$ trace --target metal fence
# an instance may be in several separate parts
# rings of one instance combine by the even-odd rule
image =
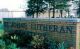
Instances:
[[[0,11],[0,18],[12,18],[21,17],[25,17],[25,11]]]

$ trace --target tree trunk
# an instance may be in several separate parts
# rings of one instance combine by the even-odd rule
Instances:
[[[36,18],[38,18],[38,11],[36,14]]]
[[[33,17],[31,18],[34,18],[34,14],[33,12]]]
[[[37,2],[37,7],[36,18],[38,18],[38,11],[39,13],[38,8],[39,5],[38,0],[36,0]]]
[[[69,18],[70,16],[70,12],[68,8],[67,13]]]
[[[50,2],[49,4],[49,11],[48,9],[49,19],[50,17]]]
[[[63,10],[60,10],[61,19],[63,16]]]
[[[77,15],[79,19],[80,17],[80,0],[79,0],[78,6]]]
[[[53,6],[53,14],[52,18],[55,18],[55,8]]]

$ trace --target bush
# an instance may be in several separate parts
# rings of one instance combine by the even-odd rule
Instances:
[[[17,48],[17,45],[13,43],[12,43],[6,47],[8,48],[6,49],[19,49],[21,48]]]
[[[0,41],[0,49],[5,49],[6,44],[5,46],[5,40],[4,42],[1,38]]]

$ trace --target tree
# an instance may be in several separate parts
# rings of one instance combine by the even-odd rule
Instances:
[[[35,12],[36,14],[37,19],[40,13],[44,13],[46,8],[46,3],[45,5],[44,0],[29,0],[28,3],[28,8],[29,8],[26,13],[31,16],[32,14],[34,17]]]
[[[67,13],[68,18],[70,15],[70,9],[67,7],[65,10]]]
[[[56,9],[60,10],[60,16],[62,19],[63,15],[63,11],[66,11],[64,10],[70,6],[67,4],[68,0],[61,0],[59,1],[58,1],[56,5]]]
[[[78,18],[80,18],[80,0],[79,0],[77,12]]]
[[[28,3],[28,8],[29,8],[28,10],[27,8],[25,12],[27,16],[32,16],[32,14],[34,19],[35,10],[34,7],[35,7],[34,5],[34,1],[33,0],[29,0]]]
[[[55,16],[55,0],[45,0],[45,2],[47,2],[49,6],[48,5],[49,13],[48,11],[49,15],[50,18],[50,11],[52,5],[53,9],[52,7],[53,11],[53,17],[52,18],[56,17]]]
[[[34,17],[35,11],[31,9],[29,9],[25,11],[26,15],[28,16],[32,16],[33,19]]]
[[[52,18],[55,18],[55,9],[61,10],[60,11],[61,16],[62,18],[63,11],[67,6],[68,8],[67,2],[70,0],[45,0],[48,4],[50,6],[48,6],[53,12],[53,14]],[[50,11],[49,10],[49,15],[50,15]],[[49,16],[49,17],[50,17],[50,16]]]

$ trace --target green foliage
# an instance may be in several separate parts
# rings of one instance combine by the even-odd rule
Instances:
[[[37,35],[33,36],[33,41],[32,39],[31,43],[35,48],[40,46],[43,45],[44,37],[42,36]]]
[[[5,42],[4,41],[0,39],[0,47],[1,49],[5,49]]]
[[[25,32],[21,33],[19,33],[15,32],[17,33],[8,34],[1,36],[3,37],[0,41],[0,48],[3,49],[18,49],[26,47],[24,48],[29,49],[64,49],[68,47],[68,44],[63,43],[65,42],[60,42],[54,39],[49,37],[50,36],[45,35],[47,36],[44,36],[40,34],[38,34],[32,35],[32,32],[27,32],[23,33]]]
[[[17,48],[16,44],[12,43],[6,47],[8,48],[6,49],[19,49],[21,48]]]
[[[63,10],[66,9],[69,5],[66,3],[70,0],[45,0],[48,4],[50,9],[51,8],[53,11],[53,17],[52,18],[56,17],[55,16],[55,9],[61,10],[60,11],[61,16],[62,18]],[[50,12],[49,11],[49,13],[50,13]],[[50,17],[50,16],[49,15],[49,17]]]
[[[59,44],[58,49],[65,49],[64,44],[64,42],[60,43]]]
[[[3,28],[3,24],[0,23],[0,30],[4,29]]]
[[[28,2],[28,6],[29,10],[28,8],[25,12],[27,16],[33,16],[34,19],[34,14],[36,14],[37,19],[40,13],[45,13],[47,9],[49,14],[49,18],[50,16],[50,12],[54,13],[53,14],[52,18],[55,18],[55,11],[56,9],[60,11],[60,17],[63,17],[63,11],[66,11],[69,17],[70,15],[70,11],[69,7],[72,6],[67,3],[71,0],[29,0]],[[77,11],[78,18],[79,16],[80,18],[80,2],[78,5],[78,7],[79,7]],[[72,1],[77,2],[75,0]],[[80,1],[78,1],[79,3]],[[49,9],[50,10],[48,10],[48,9]]]
[[[78,5],[79,9],[78,7],[77,12],[78,18],[80,18],[80,0],[79,1]]]
[[[43,13],[44,13],[45,9],[46,9],[46,5],[43,0],[29,0],[28,3],[28,8],[30,9],[26,10],[26,11],[27,16],[32,16],[33,14],[33,18],[35,13],[36,13],[36,17],[38,17],[38,14]]]
[[[5,41],[2,39],[0,39],[0,49],[19,49],[21,48],[17,48],[16,44],[12,43],[11,43],[7,45]]]

